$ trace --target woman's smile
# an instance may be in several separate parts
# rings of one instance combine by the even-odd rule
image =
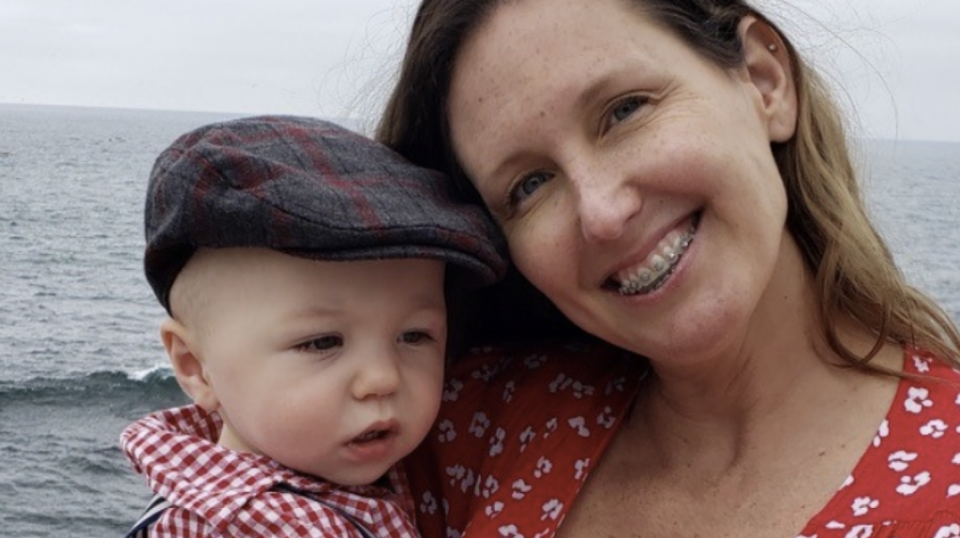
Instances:
[[[645,295],[660,288],[671,276],[695,237],[698,216],[694,216],[681,226],[670,231],[640,263],[617,271],[603,286],[607,289],[615,289],[622,295]]]

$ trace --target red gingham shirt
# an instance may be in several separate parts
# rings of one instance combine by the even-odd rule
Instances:
[[[387,474],[392,490],[377,486],[341,486],[298,473],[262,455],[236,452],[216,444],[222,424],[220,418],[192,405],[156,412],[129,426],[121,436],[121,447],[139,473],[146,475],[152,489],[175,505],[165,511],[151,528],[151,536],[164,537],[357,537],[357,529],[335,510],[307,496],[273,489],[279,485],[285,485],[322,499],[358,520],[380,538],[418,537],[414,519],[414,509],[405,473],[399,464]]]

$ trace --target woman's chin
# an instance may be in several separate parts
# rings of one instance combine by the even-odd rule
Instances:
[[[667,365],[688,363],[692,364],[722,355],[725,350],[739,348],[744,339],[747,315],[742,313],[744,309],[738,307],[743,305],[726,303],[727,308],[716,308],[724,302],[707,301],[700,303],[701,308],[687,308],[673,316],[661,318],[655,326],[648,326],[639,335],[635,332],[618,335],[619,345],[648,358],[655,364]]]

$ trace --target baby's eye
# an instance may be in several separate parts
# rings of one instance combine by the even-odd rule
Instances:
[[[432,341],[433,339],[426,331],[406,331],[400,337],[400,341],[405,344],[416,345],[426,343]]]
[[[343,345],[343,340],[341,336],[337,335],[326,335],[301,343],[296,346],[299,351],[318,353],[326,352]]]
[[[517,182],[510,196],[510,201],[512,205],[516,205],[532,194],[545,183],[550,180],[552,176],[546,172],[538,171],[526,175]]]

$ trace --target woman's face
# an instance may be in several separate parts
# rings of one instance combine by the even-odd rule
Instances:
[[[745,334],[761,300],[775,296],[781,284],[776,278],[788,240],[784,228],[787,209],[786,195],[769,144],[792,137],[794,110],[779,101],[784,96],[781,65],[760,37],[774,35],[754,28],[745,41],[747,65],[734,71],[725,70],[698,56],[673,34],[616,0],[526,0],[501,6],[468,40],[459,56],[451,88],[449,114],[454,147],[469,176],[505,230],[516,266],[574,322],[602,338],[651,357],[708,356]]]

